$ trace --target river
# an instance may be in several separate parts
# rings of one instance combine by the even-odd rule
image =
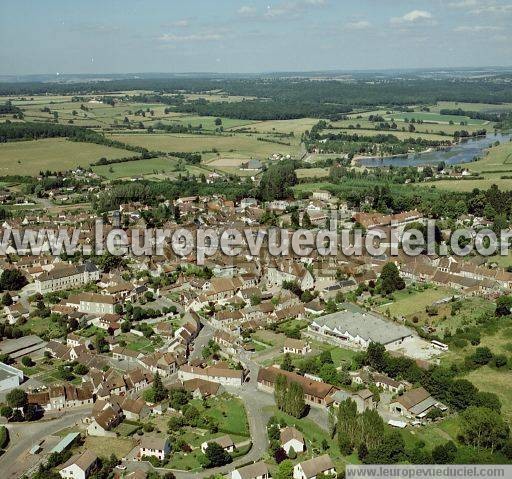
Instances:
[[[379,167],[394,166],[398,167],[409,166],[434,165],[443,162],[448,165],[452,165],[471,162],[477,157],[479,158],[483,157],[487,148],[498,140],[501,143],[511,141],[512,134],[495,133],[491,133],[483,137],[473,138],[462,141],[453,146],[431,151],[419,153],[411,153],[407,155],[386,157],[382,158],[376,157],[370,157],[358,159],[356,163],[360,166],[373,167]]]

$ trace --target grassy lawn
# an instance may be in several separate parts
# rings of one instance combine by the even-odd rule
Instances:
[[[406,444],[410,447],[417,442],[424,441],[426,449],[431,450],[438,445],[443,444],[450,440],[451,440],[457,443],[457,437],[459,429],[459,420],[457,416],[452,416],[445,419],[440,422],[435,423],[424,426],[413,428],[408,427],[408,428],[400,430]]]
[[[182,453],[172,454],[169,461],[165,466],[170,469],[187,470],[187,471],[194,470],[198,470],[202,469],[200,461],[200,458],[204,456],[200,450],[195,450],[189,453]]]
[[[125,339],[123,336],[123,338],[127,343],[127,348],[134,351],[149,352],[154,352],[155,348],[151,340],[147,338],[138,336],[131,334],[127,334]]]
[[[249,436],[249,429],[245,409],[241,400],[230,396],[226,394],[214,398],[210,398],[206,401],[209,407],[205,410],[203,406],[202,401],[196,400],[190,402],[199,409],[200,413],[217,420],[219,426],[219,430],[225,433],[232,433],[241,436]]]
[[[406,290],[395,292],[393,295],[395,299],[390,305],[389,302],[385,303],[378,308],[383,314],[389,310],[391,317],[406,317],[425,310],[425,307],[432,305],[434,302],[447,297],[452,297],[454,293],[451,289],[438,287],[430,287],[423,290],[414,290],[414,288],[407,288]]]
[[[126,456],[131,451],[135,445],[135,441],[130,438],[97,437],[91,436],[87,436],[84,443],[84,448],[94,452],[99,456],[108,457],[113,453],[119,458]]]
[[[254,333],[252,336],[254,339],[268,345],[282,347],[286,338],[285,334],[280,333],[276,333],[272,331],[266,330],[262,330]]]
[[[470,381],[478,388],[482,391],[495,393],[499,398],[502,404],[502,415],[508,422],[512,421],[512,374],[510,369],[505,368],[499,369],[499,370],[488,366],[484,366],[469,373],[466,378]]]
[[[33,141],[10,142],[0,144],[0,175],[36,175],[42,170],[63,171],[80,165],[85,167],[103,157],[110,159],[131,156],[135,154],[126,150],[88,143],[73,142],[62,138],[52,138]]]

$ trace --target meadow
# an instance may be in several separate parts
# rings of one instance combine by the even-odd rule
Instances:
[[[288,154],[293,154],[298,150],[294,146],[290,146],[260,141],[254,136],[244,135],[238,134],[234,135],[204,135],[182,134],[114,134],[109,137],[127,144],[141,146],[153,151],[176,152],[174,151],[189,152],[210,152],[209,158],[217,158],[217,152],[219,156],[235,156],[243,158],[254,158],[263,159],[275,153]]]
[[[134,153],[126,150],[88,143],[73,142],[62,138],[52,138],[33,141],[27,141],[4,143],[0,143],[0,175],[36,175],[42,170],[61,171],[79,166],[85,167],[103,157],[110,159],[120,158],[134,155]]]

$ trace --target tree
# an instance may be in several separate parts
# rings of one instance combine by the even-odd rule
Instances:
[[[166,398],[167,398],[168,394],[167,390],[163,385],[161,378],[158,372],[156,372],[154,377],[153,384],[153,388],[155,392],[155,398],[157,402],[161,401]]]
[[[14,269],[10,269],[8,270],[4,270],[0,276],[0,290],[16,291],[20,289],[28,283],[26,278],[20,270]]]
[[[292,362],[291,355],[288,353],[286,353],[283,358],[283,360],[281,364],[281,369],[285,371],[293,371],[294,369]]]
[[[22,364],[26,367],[30,367],[34,364],[32,360],[29,356],[23,356],[22,359]]]
[[[384,346],[379,343],[370,342],[366,352],[365,363],[369,366],[378,371],[383,371],[386,369],[387,361],[387,353]]]
[[[404,280],[400,277],[399,271],[394,262],[389,262],[384,265],[381,274],[379,278],[379,282],[381,290],[384,294],[389,294],[397,290],[401,290],[405,288],[405,284]]]
[[[287,381],[285,376],[281,374],[278,374],[276,380],[274,391],[274,396],[276,404],[279,410],[284,410],[287,390],[288,384],[287,386]]]
[[[215,442],[210,442],[207,446],[205,453],[206,459],[207,461],[206,466],[211,468],[212,467],[218,467],[230,463],[232,459],[228,452],[224,450],[224,448]]]
[[[432,451],[432,458],[435,464],[448,464],[453,463],[457,452],[457,448],[453,441],[450,441],[444,444],[436,446]]]
[[[471,406],[461,413],[461,434],[465,443],[478,448],[487,448],[493,451],[504,446],[509,438],[510,431],[508,426],[498,412],[485,407]]]
[[[9,292],[7,292],[3,295],[2,300],[2,304],[5,306],[9,306],[13,304],[13,300],[12,297]]]
[[[385,429],[383,420],[376,410],[365,409],[358,417],[360,440],[367,445],[368,449],[371,450],[379,446],[383,438]]]
[[[218,126],[222,125],[222,119],[220,118],[216,118],[215,121],[215,125]]]
[[[338,443],[341,452],[345,455],[351,454],[356,442],[359,438],[359,429],[357,407],[356,403],[349,398],[340,403],[338,410],[338,421],[337,425]]]
[[[282,461],[279,465],[275,478],[276,479],[292,479],[293,475],[293,464],[291,460],[287,459],[287,460]]]
[[[393,464],[401,461],[405,452],[405,445],[403,437],[399,431],[393,431],[383,436],[380,444],[375,448],[370,450],[365,460],[366,463],[371,464]]]
[[[305,405],[304,392],[300,384],[292,381],[289,385],[288,390],[286,396],[286,403],[285,412],[297,418],[301,418],[304,413],[305,409]]]
[[[489,348],[487,347],[477,347],[473,355],[472,354],[471,359],[475,364],[479,365],[483,365],[487,364],[493,359],[493,355]]]
[[[21,408],[26,405],[28,401],[27,397],[27,393],[21,389],[17,388],[7,393],[6,398],[7,403],[10,407],[15,408]]]
[[[497,299],[496,304],[496,308],[495,312],[496,316],[506,316],[511,314],[512,304],[512,296],[506,295],[502,295]]]

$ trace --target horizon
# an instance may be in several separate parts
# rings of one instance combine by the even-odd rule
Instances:
[[[51,0],[51,6],[5,0],[0,26],[5,38],[16,38],[15,42],[4,41],[0,46],[0,75],[70,75],[133,72],[178,74],[207,72],[213,74],[253,74],[287,72],[366,71],[462,68],[472,68],[478,64],[496,68],[512,65],[512,37],[508,28],[512,15],[512,3],[501,0],[430,2],[425,0],[389,2],[335,2],[328,0],[301,0],[270,3],[261,1],[239,2],[228,0],[211,4],[204,0],[174,5],[163,0],[111,2],[106,5],[96,0],[83,4],[70,5],[62,0]],[[24,3],[27,7],[23,18],[16,14]],[[31,35],[19,35],[19,31],[30,31]]]

